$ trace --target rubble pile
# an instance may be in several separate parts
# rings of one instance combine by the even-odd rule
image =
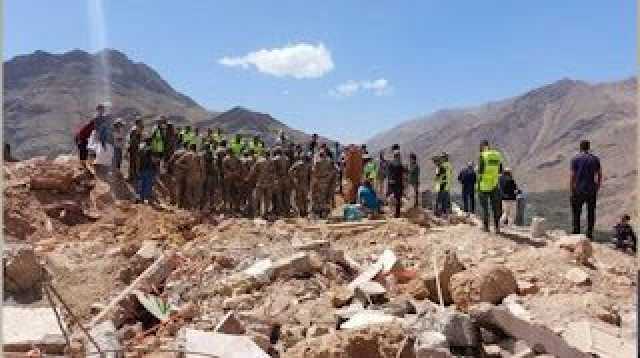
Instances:
[[[99,353],[99,349],[126,352],[125,357],[406,357],[513,357],[554,356],[561,357],[634,356],[636,268],[634,258],[605,246],[559,232],[547,232],[543,241],[523,241],[481,232],[471,218],[454,215],[447,220],[436,218],[427,210],[410,209],[403,218],[344,222],[335,216],[327,220],[283,219],[271,222],[260,219],[236,218],[179,210],[163,202],[153,207],[122,200],[118,194],[104,200],[113,182],[77,175],[68,191],[59,181],[46,188],[27,185],[37,166],[23,162],[5,164],[5,174],[13,184],[5,188],[5,232],[10,234],[11,248],[3,252],[5,303],[26,310],[52,306],[45,297],[31,296],[27,307],[18,297],[39,291],[41,284],[54,286],[72,313],[61,307],[63,324],[70,332],[66,353],[77,358]],[[2,327],[19,332],[13,347],[36,347],[47,352],[48,343],[35,336],[27,345],[29,325]],[[54,173],[74,172],[75,162],[60,160]],[[20,285],[7,285],[7,273],[19,279]],[[20,208],[22,220],[6,220]],[[51,309],[49,313],[48,322],[56,322]],[[104,205],[91,205],[94,196]],[[89,334],[76,325],[74,315]],[[48,174],[47,165],[37,165]],[[589,341],[584,334],[599,338]]]

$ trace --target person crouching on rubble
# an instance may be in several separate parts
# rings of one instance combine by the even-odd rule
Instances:
[[[357,202],[361,205],[361,209],[369,218],[373,218],[375,216],[380,213],[380,207],[381,201],[379,200],[373,187],[372,181],[368,179],[363,180],[363,181],[358,189],[357,198]]]
[[[615,240],[616,248],[624,250],[630,247],[634,254],[636,253],[637,243],[637,238],[633,229],[630,223],[631,217],[626,214],[621,217],[619,222],[614,226],[615,234],[616,232]]]
[[[139,165],[137,193],[137,198],[136,203],[146,203],[148,204],[151,198],[153,190],[153,185],[155,178],[155,171],[156,167],[154,161],[154,155],[152,147],[153,138],[146,138],[140,148],[139,153]]]

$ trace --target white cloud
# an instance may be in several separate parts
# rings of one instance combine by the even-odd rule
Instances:
[[[323,76],[332,70],[334,66],[330,51],[322,44],[315,45],[303,43],[278,48],[266,49],[261,49],[240,57],[224,57],[218,60],[218,63],[226,66],[246,68],[253,66],[260,72],[280,77],[291,77],[299,79],[306,78],[318,78]]]
[[[390,94],[392,89],[389,85],[388,80],[382,78],[374,80],[368,80],[360,81],[350,80],[337,86],[333,89],[329,90],[329,94],[335,97],[349,97],[361,91],[370,91],[377,96],[380,96]]]

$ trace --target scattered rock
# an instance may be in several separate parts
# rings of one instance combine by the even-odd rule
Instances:
[[[520,295],[529,295],[537,293],[539,291],[539,287],[534,283],[527,281],[517,281],[517,287],[518,285],[517,293]]]
[[[574,284],[579,285],[588,285],[592,282],[588,274],[583,270],[579,268],[573,268],[569,270],[568,270],[565,276],[566,279]]]
[[[455,252],[451,251],[445,251],[444,256],[444,260],[439,260],[438,272],[440,286],[442,293],[444,304],[449,304],[453,303],[453,299],[450,288],[450,279],[456,274],[464,270],[464,266],[459,260]],[[439,302],[438,292],[436,282],[436,278],[434,274],[428,274],[424,279],[425,284],[429,299],[433,302]]]
[[[455,305],[464,310],[472,304],[482,302],[487,302],[496,304],[509,295],[517,292],[517,284],[514,276],[511,270],[503,266],[490,264],[481,264],[477,268],[460,272],[452,276],[450,284],[451,292]]]
[[[415,348],[416,358],[441,358],[452,357],[446,337],[441,333],[433,331],[425,331],[418,335],[415,342]]]
[[[6,297],[11,296],[15,298],[18,302],[27,303],[33,302],[39,300],[42,296],[42,284],[45,274],[37,258],[33,249],[29,245],[21,244],[11,244],[7,243],[4,248],[3,253],[3,292]]]
[[[245,334],[246,330],[242,323],[238,319],[232,311],[230,311],[224,316],[214,329],[214,332],[220,333],[240,335]]]
[[[593,256],[593,248],[590,240],[586,238],[582,238],[576,243],[575,248],[573,252],[576,262],[582,265],[589,265],[590,260]]]

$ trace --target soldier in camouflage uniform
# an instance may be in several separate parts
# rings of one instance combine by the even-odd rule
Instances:
[[[311,179],[312,201],[312,207],[314,214],[324,218],[328,216],[330,209],[331,197],[334,193],[336,172],[325,151],[321,150],[319,153],[317,161],[314,164],[312,168]]]
[[[188,159],[187,182],[185,195],[186,203],[186,207],[199,210],[201,202],[203,185],[205,178],[205,163],[204,154],[202,151],[198,152],[196,144],[191,144]]]
[[[290,190],[291,184],[288,175],[289,161],[288,159],[280,147],[277,147],[273,150],[275,155],[273,159],[275,175],[275,179],[273,191],[274,197],[274,205],[276,213],[283,216],[288,215],[290,208]]]
[[[303,155],[293,164],[289,170],[289,176],[293,182],[293,187],[295,191],[295,201],[298,214],[302,217],[306,217],[308,213],[309,181],[311,176],[311,161],[309,156]]]
[[[218,173],[217,180],[218,184],[214,190],[214,201],[213,206],[215,210],[219,210],[224,204],[224,177],[223,162],[226,155],[227,150],[226,145],[226,140],[221,140],[218,145],[214,152],[215,161],[215,165]]]
[[[244,213],[249,217],[253,215],[253,189],[255,184],[250,175],[251,170],[254,164],[253,151],[252,149],[247,149],[240,160],[241,164],[240,168],[240,177],[242,180],[240,190],[240,201],[241,207]]]
[[[240,201],[239,198],[240,194],[241,182],[245,179],[241,177],[241,162],[234,154],[231,148],[228,148],[225,156],[223,160],[223,192],[225,209],[230,209],[232,213],[238,213]]]
[[[220,184],[219,175],[218,164],[216,160],[215,149],[211,147],[211,143],[208,143],[208,145],[204,146],[204,157],[205,177],[203,189],[202,204],[201,202],[203,208],[211,209],[215,209],[218,197],[216,191]]]
[[[264,156],[259,156],[250,171],[249,180],[255,184],[253,199],[254,207],[257,215],[265,217],[269,214],[272,202],[272,190],[275,178],[274,165],[269,151],[265,151]]]

